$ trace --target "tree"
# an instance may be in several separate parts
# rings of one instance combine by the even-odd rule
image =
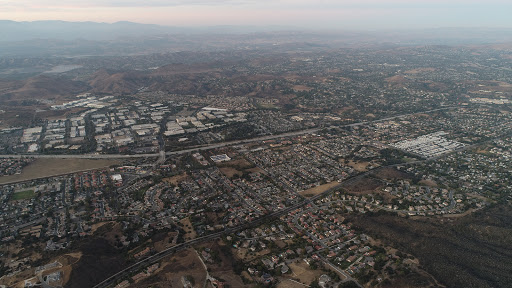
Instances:
[[[359,286],[353,281],[349,281],[347,282],[343,282],[338,285],[338,288],[359,288]]]
[[[321,288],[317,279],[316,279],[310,283],[309,287],[312,288]]]

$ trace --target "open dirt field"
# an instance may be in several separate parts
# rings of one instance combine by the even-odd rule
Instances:
[[[431,187],[438,187],[438,185],[435,181],[427,179],[419,181],[419,184],[424,185]]]
[[[429,67],[427,68],[420,68],[408,70],[403,73],[407,74],[416,74],[424,72],[432,72],[436,70],[437,69]]]
[[[304,85],[294,85],[293,88],[293,90],[298,91],[308,91],[312,90],[312,88]]]
[[[270,249],[266,249],[256,252],[250,252],[248,249],[244,248],[240,248],[238,249],[233,249],[233,254],[239,259],[243,260],[243,262],[250,262],[254,260],[270,253]]]
[[[168,232],[170,233],[165,233],[165,235],[161,235],[164,237],[159,237],[164,239],[157,241],[154,242],[154,247],[155,251],[159,252],[164,250],[170,247],[175,245],[175,243],[173,243],[173,241],[177,235],[177,232]]]
[[[283,279],[277,286],[277,288],[290,288],[305,287],[309,287],[309,285],[302,284],[297,283],[297,282],[290,279]]]
[[[243,175],[243,172],[231,167],[223,167],[218,169],[227,177],[231,179],[232,178],[236,175],[241,176]]]
[[[99,228],[108,223],[114,223],[112,222],[97,222],[99,223],[94,223],[91,227],[91,233],[93,233],[94,234]]]
[[[186,233],[184,237],[185,241],[193,239],[197,237],[197,234],[193,228],[193,227],[189,218],[185,218],[180,221],[183,225],[183,229],[184,229]]]
[[[178,175],[167,178],[165,178],[162,180],[170,184],[177,185],[183,181],[188,177],[186,173],[185,173]]]
[[[243,158],[238,158],[240,159],[233,160],[218,164],[217,166],[220,167],[232,167],[237,169],[240,170],[251,168],[255,167],[254,166],[254,165]]]
[[[383,186],[384,185],[382,181],[366,176],[367,177],[360,178],[356,180],[344,185],[344,187],[348,192],[355,193],[359,193],[363,194],[372,193],[377,190],[380,190]]]
[[[23,288],[24,288],[24,279],[28,279],[33,277],[33,269],[29,269],[31,270],[26,270],[21,272],[16,275],[16,277],[6,278],[2,279],[0,282],[1,285],[8,285],[4,287]]]
[[[215,271],[210,274],[217,279],[221,279],[226,282],[229,286],[230,287],[254,287],[251,285],[245,285],[243,282],[241,277],[237,275],[231,270],[227,270],[223,271]]]
[[[353,168],[357,171],[361,172],[365,172],[367,171],[367,167],[371,164],[368,162],[358,162],[360,161],[355,162],[351,160],[350,160],[348,164],[349,166]]]
[[[397,170],[395,168],[391,168],[387,167],[389,168],[381,168],[377,170],[374,174],[375,176],[379,178],[388,180],[399,179],[412,179],[411,175],[408,174]]]
[[[97,229],[97,232],[112,245],[114,245],[118,241],[118,237],[123,234],[122,231],[122,227],[120,223],[112,222],[108,222],[107,225],[102,226]]]
[[[107,160],[99,159],[101,160],[79,159],[37,159],[23,169],[21,174],[0,177],[0,184],[29,180],[43,177],[47,177],[55,175],[59,175],[76,172],[103,168],[122,163],[120,160]]]
[[[206,272],[197,255],[193,249],[186,249],[168,258],[164,259],[161,263],[161,267],[150,277],[144,279],[130,287],[183,287],[182,281],[182,277],[188,277],[193,278],[194,287],[202,287],[206,277]]]
[[[271,103],[259,103],[256,105],[260,108],[265,109],[274,109],[279,107]]]
[[[45,110],[37,113],[37,116],[43,118],[43,119],[54,120],[65,118],[66,118],[70,115],[75,115],[87,110],[87,108],[80,107],[76,107],[68,110]],[[60,100],[55,103],[60,105],[68,101]]]
[[[79,261],[82,256],[82,252],[78,252],[76,253],[72,253],[66,254],[60,257],[59,257],[58,261],[64,266],[60,269],[62,272],[62,281],[64,287],[68,282],[69,282],[72,270],[72,265],[73,265]]]
[[[250,173],[261,173],[266,174],[266,172],[260,168],[258,167],[253,167],[255,168],[246,169],[245,171],[249,172]]]
[[[253,281],[252,277],[250,275],[247,271],[243,271],[242,270],[241,277],[246,279],[248,281]]]
[[[205,243],[204,247],[211,249],[212,253],[218,254],[218,259],[212,262],[206,263],[207,266],[210,271],[210,275],[217,279],[221,279],[225,281],[231,287],[247,287],[243,282],[240,276],[236,275],[233,270],[235,264],[233,256],[229,247],[224,245],[221,241],[216,242],[211,242]]]
[[[305,190],[299,193],[301,195],[307,197],[312,197],[316,195],[320,194],[340,184],[336,181],[334,181],[329,183],[312,188]]]
[[[304,262],[305,261],[301,261],[298,263],[292,263],[288,266],[290,267],[292,272],[291,275],[292,278],[298,280],[302,283],[308,285],[317,278],[321,275],[323,274],[323,272],[319,270],[314,270],[310,269],[309,265]],[[300,284],[295,283],[296,287]]]

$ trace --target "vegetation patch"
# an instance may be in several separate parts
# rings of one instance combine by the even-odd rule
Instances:
[[[185,240],[191,240],[197,237],[197,234],[193,227],[192,223],[189,217],[183,219],[179,222],[182,224],[182,227],[185,232]]]
[[[188,175],[185,173],[181,173],[183,174],[176,175],[168,178],[164,178],[163,181],[164,181],[171,184],[176,186],[188,178]]]
[[[497,205],[461,218],[446,220],[436,220],[423,219],[413,220],[391,215],[351,215],[349,221],[353,222],[356,229],[361,229],[366,233],[417,257],[425,270],[431,274],[444,285],[451,287],[508,287],[512,280],[512,276],[509,272],[512,268],[510,244],[512,240],[512,208],[507,205]]]
[[[221,172],[229,178],[233,178],[236,175],[240,176],[239,177],[243,175],[243,172],[240,171],[231,167],[224,167],[219,169]]]
[[[24,190],[26,191],[22,191],[14,193],[13,197],[12,198],[13,201],[30,199],[35,197],[35,193],[34,190]]]

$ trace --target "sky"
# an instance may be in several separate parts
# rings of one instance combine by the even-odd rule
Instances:
[[[219,25],[280,26],[319,29],[356,29],[363,30],[462,27],[489,27],[512,28],[512,0],[334,0],[0,0],[0,19],[20,21],[49,20],[111,22],[124,21],[172,26],[215,26]]]

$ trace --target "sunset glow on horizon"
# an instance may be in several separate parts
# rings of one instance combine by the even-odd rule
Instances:
[[[307,0],[292,1],[288,0],[195,0],[190,1],[180,0],[163,1],[159,0],[138,1],[128,0],[112,0],[102,1],[98,0],[58,1],[42,0],[38,1],[24,0],[12,1],[0,1],[0,19],[19,21],[52,20],[108,22],[129,21],[141,23],[177,26],[251,25],[256,26],[278,25],[303,28],[360,29],[429,28],[442,27],[512,27],[512,21],[508,14],[512,9],[512,2],[500,0],[481,1],[471,0],[466,1],[456,0],[441,1],[435,0],[406,1],[402,0],[377,1],[375,0],[349,1],[319,0],[315,1]]]

